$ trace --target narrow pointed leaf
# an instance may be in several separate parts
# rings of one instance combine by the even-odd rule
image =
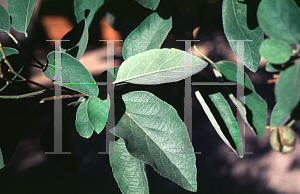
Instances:
[[[150,165],[162,176],[168,178],[189,191],[196,191],[197,189],[196,173],[197,173],[195,162],[196,158],[194,152],[193,147],[190,141],[185,124],[182,122],[174,108],[149,92],[141,91],[126,93],[122,98],[125,104],[126,108],[125,112],[116,126],[115,131],[111,130],[115,135],[125,140],[127,149],[132,156]]]
[[[9,14],[6,9],[2,6],[0,4],[0,14],[1,18],[0,23],[0,32],[8,34],[10,30],[10,18]]]
[[[99,91],[95,81],[90,73],[78,60],[70,55],[65,53],[61,53],[61,62],[62,82],[64,87],[83,93],[88,95],[89,96],[94,97],[98,96]],[[54,64],[55,56],[55,51],[52,52],[47,55],[48,62],[48,66],[44,71],[44,75],[49,79],[53,81],[54,80],[55,62]]]
[[[153,10],[156,10],[160,2],[160,0],[136,0],[137,2],[146,8]]]
[[[259,25],[262,29],[270,38],[278,40],[283,41],[289,44],[297,44],[300,39],[300,11],[297,5],[294,0],[262,0],[259,5],[257,12],[257,17]]]
[[[253,72],[256,72],[259,66],[259,61],[260,63],[261,57],[259,51],[259,47],[263,39],[263,31],[258,27],[252,30],[248,29],[247,18],[247,4],[240,3],[236,0],[223,0],[222,13],[224,31],[227,39],[233,51],[237,54],[237,41],[233,40],[253,40],[251,41],[244,41],[244,52],[246,53],[245,58],[245,66]]]
[[[99,8],[103,6],[104,2],[104,0],[74,0],[74,9],[77,22],[78,23],[85,18],[85,11],[88,10],[89,10],[89,13],[87,19],[87,26],[91,26],[90,25],[95,15]]]
[[[86,19],[84,19],[78,24],[69,32],[61,39],[64,40],[71,40],[69,41],[62,41],[62,51],[67,53],[78,59],[80,59],[84,52],[85,52],[88,42],[88,28],[87,24]],[[75,52],[73,54],[73,51],[77,51]]]
[[[267,120],[267,103],[257,94],[253,85],[250,79],[246,73],[244,74],[245,78],[245,82],[244,85],[246,89],[251,91],[251,93],[245,95],[245,98],[238,99],[243,103],[245,99],[245,104],[251,112],[247,112],[246,115],[248,119],[248,122],[252,121],[250,128],[253,127],[254,129],[255,134],[261,137],[265,134],[265,128]],[[221,61],[217,63],[217,66],[220,70],[223,76],[227,79],[231,81],[236,82],[237,78],[237,68],[241,68],[240,67],[233,63],[228,61]]]
[[[158,14],[158,13],[155,12],[150,15],[134,30],[129,34],[124,43],[123,48],[123,56],[124,60],[125,60],[130,57],[148,50],[153,49],[159,49],[167,36],[172,27],[172,18],[166,19],[161,18]]]
[[[121,64],[115,83],[125,82],[137,84],[143,84],[147,85],[167,83],[179,81],[199,72],[207,66],[207,63],[201,59],[186,52],[176,49],[153,49],[142,53],[138,54],[129,58]]]
[[[10,13],[12,20],[12,27],[17,31],[22,33],[26,33],[27,29],[32,17],[35,7],[37,0],[9,0],[8,3],[8,12]]]
[[[291,50],[290,46],[286,43],[271,39],[267,39],[263,41],[259,49],[260,53],[265,60],[273,64],[282,64],[286,62],[290,59],[291,54]]]
[[[278,81],[277,82],[275,86],[275,95],[277,104],[276,105],[276,109],[274,109],[271,116],[271,120],[276,121],[271,123],[273,125],[280,123],[279,124],[286,120],[286,117],[290,115],[294,108],[296,107],[300,100],[300,63],[298,60],[295,64],[280,72]]]
[[[236,120],[228,103],[224,97],[221,93],[217,93],[209,95],[209,97],[216,107],[220,113],[220,114],[228,129],[231,136],[232,140],[234,140],[237,151],[237,154],[241,157],[243,157],[244,153],[244,143],[238,127],[237,126]]]
[[[122,194],[127,194],[138,193],[149,194],[148,180],[147,179],[144,167],[144,163],[132,156],[130,154],[127,150],[124,140],[120,138],[119,140],[114,142],[110,142],[109,152],[110,150],[109,159],[110,163],[114,177],[117,182]]]
[[[234,124],[233,123],[233,119],[235,120],[232,114],[232,112],[229,106],[229,110],[228,108],[228,104],[224,98],[220,93],[213,94],[209,97],[211,98],[213,102],[218,100],[222,100],[220,102],[216,102],[215,106],[220,112],[220,114],[226,114],[222,116],[225,123],[228,128],[229,132],[231,136],[230,138],[227,138],[224,132],[221,128],[213,113],[211,111],[209,107],[205,101],[199,90],[196,90],[195,94],[197,99],[202,107],[207,116],[217,133],[227,146],[235,152],[239,157],[243,157],[243,143],[239,130],[236,130],[236,120]],[[234,145],[230,143],[230,142],[234,142]]]
[[[1,148],[0,150],[0,169],[4,167],[5,166],[2,153]]]
[[[76,128],[80,135],[86,138],[90,138],[92,134],[95,129],[95,132],[99,134],[104,128],[106,124],[107,120],[107,114],[109,110],[110,104],[109,98],[107,99],[101,99],[97,97],[92,97],[87,100],[81,103],[78,108],[76,115],[76,123],[75,121]],[[101,92],[99,93],[105,92],[101,90]]]

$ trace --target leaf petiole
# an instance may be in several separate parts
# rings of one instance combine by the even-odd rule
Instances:
[[[206,61],[208,61],[211,65],[212,63],[213,68],[214,67],[219,73],[220,71],[215,63],[210,59],[206,56],[200,51],[199,50],[196,46],[195,44],[193,47]]]

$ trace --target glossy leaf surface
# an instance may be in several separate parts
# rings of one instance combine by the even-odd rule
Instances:
[[[109,152],[110,150],[109,159],[110,163],[114,177],[117,182],[122,194],[127,194],[138,193],[149,194],[148,182],[144,168],[144,163],[132,156],[130,154],[127,150],[124,140],[120,138],[120,139],[114,142],[110,142]]]
[[[115,128],[115,135],[125,140],[127,149],[132,156],[150,165],[162,176],[168,178],[189,191],[196,191],[197,189],[195,156],[193,148],[189,138],[185,124],[182,122],[174,108],[149,92],[141,91],[126,93],[122,98],[125,104],[126,110],[118,123]],[[112,128],[111,132],[114,132]]]

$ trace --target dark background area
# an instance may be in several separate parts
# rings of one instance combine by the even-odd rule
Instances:
[[[106,194],[121,193],[112,173],[107,154],[97,154],[106,151],[106,130],[99,134],[94,133],[92,137],[88,139],[81,137],[76,130],[75,126],[76,106],[66,106],[77,98],[63,100],[63,151],[72,153],[68,155],[46,155],[45,152],[52,152],[54,147],[53,118],[54,101],[48,101],[43,104],[38,103],[45,95],[27,99],[9,100],[0,100],[0,144],[6,166],[0,170],[0,193],[101,193]],[[254,154],[247,155],[242,159],[237,160],[235,154],[229,157],[225,156],[229,151],[214,130],[198,102],[193,95],[193,145],[196,152],[202,152],[196,156],[198,189],[197,193],[210,193],[214,194],[241,193],[280,193],[280,191],[268,187],[265,178],[268,167],[262,166],[257,175],[252,177],[251,166],[246,165],[247,169],[242,177],[231,171],[238,163],[247,161],[252,164],[266,156],[272,151],[268,143],[262,144],[258,141],[268,141],[269,132],[262,140],[252,136],[246,140],[246,152],[248,144]],[[208,1],[204,0],[161,0],[160,10],[166,10],[173,18],[173,28],[162,47],[184,49],[184,43],[175,40],[193,39],[192,32],[197,26],[201,27],[196,37],[204,45],[214,40],[216,44],[223,43],[224,36],[222,27],[221,6],[223,1],[219,0]],[[92,50],[104,46],[101,41],[99,22],[103,16],[103,12],[108,10],[116,16],[115,29],[121,32],[123,39],[152,12],[143,8],[133,0],[113,0],[96,14],[96,18],[91,25],[89,43],[87,50]],[[137,88],[150,91],[176,108],[180,117],[183,118],[184,81],[174,83],[147,87],[141,86]],[[149,184],[150,193],[175,194],[190,193],[169,180],[160,176],[151,166],[146,167]],[[38,14],[39,18],[48,15],[66,16],[72,24],[76,23],[72,8],[72,0],[59,1],[55,0],[43,0]],[[256,74],[248,72],[254,83],[257,91],[268,103],[270,111],[275,103],[273,91],[274,84],[267,84],[267,80],[272,78],[272,74],[266,72],[263,65]],[[44,26],[37,20],[31,27],[30,43],[34,49],[41,49],[43,54],[53,50],[53,46],[44,40],[48,38]],[[25,83],[19,83],[8,86],[1,94],[21,94],[30,92],[31,88]],[[214,62],[224,58],[224,53],[213,50],[209,56]],[[300,168],[299,160],[294,159],[291,170]],[[124,87],[115,91],[117,96],[131,89]],[[3,40],[3,45],[8,46],[14,46],[13,42],[8,39]],[[27,78],[30,74],[30,68],[25,68],[22,73]],[[299,123],[297,121],[295,130],[299,134]],[[202,74],[206,74],[209,70],[209,66]],[[220,154],[221,149],[225,154]],[[227,43],[225,50],[229,48]]]

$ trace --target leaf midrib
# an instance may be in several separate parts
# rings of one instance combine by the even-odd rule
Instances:
[[[147,134],[141,125],[137,122],[135,120],[132,116],[131,118],[130,112],[129,114],[126,110],[125,113],[134,123],[135,123],[139,126],[146,135],[146,137],[150,139],[159,149],[160,150],[160,154],[163,153],[167,159],[168,159],[171,164],[172,168],[175,167],[176,167],[176,168],[181,174],[182,175],[181,178],[183,177],[192,189],[193,187],[190,182],[183,174],[179,168],[175,165],[174,164],[170,159],[163,149],[161,149],[159,145]],[[131,132],[133,135],[132,127],[130,127]],[[152,154],[148,148],[149,154],[150,152],[152,159]],[[147,142],[147,148],[148,146],[148,140]],[[149,162],[144,162],[147,163]],[[182,183],[184,182],[183,180]],[[134,139],[134,136],[133,137]],[[174,173],[174,170],[173,171]]]

